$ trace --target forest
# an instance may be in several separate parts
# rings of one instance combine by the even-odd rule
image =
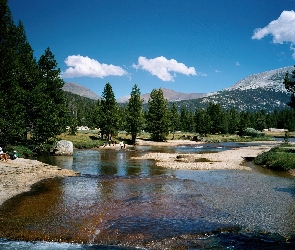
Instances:
[[[236,109],[223,109],[221,103],[210,103],[205,107],[199,107],[196,105],[194,110],[184,107],[180,107],[174,102],[167,102],[165,107],[167,114],[168,131],[172,133],[175,131],[189,132],[193,133],[206,134],[222,133],[223,134],[238,134],[242,135],[246,128],[252,128],[259,131],[270,128],[288,129],[290,131],[295,131],[295,123],[294,110],[290,107],[282,109],[276,109],[271,112],[267,112],[263,109],[259,111],[240,111]],[[100,102],[73,94],[68,92],[65,92],[68,102],[67,107],[75,117],[77,125],[82,126],[87,126],[90,128],[97,128],[97,119],[95,111],[95,108]],[[126,129],[126,115],[128,103],[123,104],[118,104],[118,124],[117,129],[121,131]],[[142,104],[143,121],[142,130],[148,131],[147,124],[149,112],[149,104]],[[160,89],[156,91],[161,91]]]
[[[248,127],[259,131],[270,127],[287,129],[291,131],[295,131],[294,106],[294,83],[295,69],[291,78],[287,74],[284,81],[286,88],[292,92],[289,108],[268,112],[264,110],[252,112],[235,110],[237,109],[223,110],[221,103],[209,103],[207,107],[200,107],[196,105],[193,109],[183,106],[178,108],[176,103],[169,103],[164,97],[161,89],[153,89],[146,105],[140,98],[140,90],[136,84],[132,87],[130,100],[125,104],[117,104],[110,82],[106,83],[101,100],[96,101],[61,90],[65,82],[60,77],[60,70],[51,50],[47,48],[38,60],[34,57],[33,50],[27,40],[24,27],[21,22],[15,25],[6,0],[0,0],[0,14],[1,18],[0,33],[0,101],[1,108],[0,125],[0,146],[5,147],[20,145],[27,147],[34,152],[40,152],[48,149],[48,145],[52,145],[60,134],[66,132],[66,127],[70,127],[68,133],[75,134],[77,126],[87,126],[91,128],[100,128],[103,139],[109,139],[116,136],[119,131],[125,131],[132,137],[132,143],[135,143],[135,138],[143,131],[149,132],[152,140],[160,141],[165,139],[169,132],[173,134],[177,131],[196,133],[202,135],[219,133],[224,134],[235,134],[244,135]]]

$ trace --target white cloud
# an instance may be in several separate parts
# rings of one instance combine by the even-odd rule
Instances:
[[[179,73],[187,75],[197,75],[197,74],[194,67],[188,67],[182,63],[178,63],[177,61],[173,59],[169,60],[162,56],[154,58],[155,59],[148,59],[145,57],[140,56],[138,59],[138,64],[133,64],[132,66],[137,69],[142,69],[147,71],[156,76],[160,79],[164,81],[174,81],[175,76],[176,78],[176,73]]]
[[[237,66],[240,66],[240,63],[238,62],[237,61],[235,65]]]
[[[259,40],[268,35],[272,35],[273,37],[273,43],[277,43],[281,44],[285,42],[290,42],[291,44],[290,49],[294,51],[293,56],[294,60],[295,58],[295,46],[294,48],[295,40],[295,13],[292,9],[291,11],[283,11],[278,19],[270,22],[266,27],[262,28],[255,29],[252,39],[257,39]]]
[[[79,55],[71,55],[66,58],[65,62],[66,64],[69,68],[65,70],[66,71],[61,73],[61,76],[65,78],[82,77],[105,78],[103,77],[110,76],[120,76],[127,75],[127,73],[124,69],[119,66],[115,66],[111,64],[110,65],[102,63],[102,64],[97,61],[86,56],[86,57]]]
[[[221,73],[222,71],[216,69],[215,72],[216,73]]]

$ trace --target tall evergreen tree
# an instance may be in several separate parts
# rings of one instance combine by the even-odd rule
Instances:
[[[50,141],[51,139],[55,139],[56,136],[65,131],[68,119],[68,111],[66,105],[64,94],[62,88],[65,82],[60,77],[60,70],[57,66],[57,63],[52,53],[48,47],[40,58],[38,62],[39,75],[38,84],[34,88],[32,92],[32,102],[31,113],[29,114],[31,125],[31,139],[39,146]]]
[[[195,122],[195,129],[196,133],[198,133],[205,136],[211,132],[211,128],[212,124],[211,119],[208,113],[203,109],[197,108],[195,112],[194,118]]]
[[[101,102],[99,108],[99,127],[101,130],[102,135],[104,135],[107,140],[110,140],[112,136],[116,135],[118,131],[118,106],[111,86],[110,83],[106,83],[102,96]]]
[[[239,114],[236,109],[230,109],[228,113],[228,131],[230,134],[234,134],[238,131],[239,123]]]
[[[215,104],[211,102],[210,102],[208,107],[207,108],[207,112],[210,117],[211,123],[211,132],[214,133],[223,133],[223,134],[227,133],[227,126],[228,128],[226,116],[224,111],[222,110],[220,102]]]
[[[180,121],[180,120],[177,108],[176,107],[175,103],[174,102],[170,111],[170,129],[173,135],[172,140],[174,139],[175,131],[179,129]]]
[[[245,111],[241,111],[240,114],[239,128],[238,131],[239,135],[243,135],[246,129],[250,127],[252,127],[251,124],[251,114],[250,116],[249,112]]]
[[[136,138],[137,136],[141,131],[143,127],[144,123],[144,118],[142,108],[143,99],[140,98],[140,90],[136,84],[133,87],[131,92],[131,96],[128,102],[126,116],[126,129],[127,133],[131,134],[132,142],[133,145],[135,145]]]
[[[14,25],[12,16],[7,4],[7,0],[0,0],[0,100],[1,110],[0,125],[1,129],[0,134],[0,142],[2,146],[9,144],[22,142],[27,139],[26,136],[26,107],[23,105],[28,105],[25,100],[27,86],[34,82],[34,78],[36,66],[32,50],[26,39],[23,26],[20,21],[18,26]]]
[[[147,125],[146,130],[151,133],[151,139],[157,141],[161,141],[166,139],[166,137],[169,133],[169,126],[170,120],[169,122],[168,104],[167,100],[164,98],[163,91],[160,89],[153,89],[150,95],[150,97],[148,103]]]
[[[295,69],[294,69],[291,74],[288,71],[286,74],[284,80],[284,84],[286,89],[290,92],[291,92],[291,99],[289,103],[286,104],[291,107],[291,108],[295,110]]]

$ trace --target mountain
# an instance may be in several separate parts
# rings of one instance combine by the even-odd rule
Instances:
[[[175,102],[184,100],[197,99],[205,95],[204,93],[184,93],[178,92],[165,88],[161,88],[163,92],[164,98],[168,100],[168,102]],[[146,93],[146,94],[141,95],[141,99],[144,99],[144,103],[147,103],[150,97],[150,93]],[[130,97],[131,96],[126,96],[117,100],[118,103],[122,103],[127,102]]]
[[[180,107],[184,106],[191,109],[195,109],[196,106],[201,107],[206,107],[211,102],[216,103],[220,103],[224,109],[234,108],[240,110],[254,111],[259,110],[273,111],[275,109],[281,109],[287,107],[286,103],[290,102],[290,93],[285,88],[283,83],[285,75],[287,71],[291,73],[295,68],[292,66],[251,75],[239,81],[234,85],[232,87],[224,89],[220,91],[210,93],[203,97],[195,100],[185,101],[178,103]]]
[[[211,102],[216,103],[220,103],[224,109],[229,109],[234,108],[240,111],[244,110],[249,111],[263,110],[268,111],[272,111],[276,109],[281,109],[285,108],[290,100],[291,93],[288,92],[285,88],[283,82],[286,72],[292,72],[295,68],[292,66],[288,67],[282,68],[251,75],[239,81],[231,87],[219,91],[206,94],[202,93],[183,93],[174,91],[166,88],[162,88],[164,96],[170,103],[174,102],[179,109],[183,107],[194,111],[196,107],[206,107]],[[90,90],[77,84],[68,82],[64,85],[63,90],[96,100],[101,98]],[[131,96],[126,96],[117,100],[118,103],[126,103]],[[151,94],[147,93],[140,96],[146,104]]]
[[[89,89],[72,82],[66,82],[63,87],[62,89],[65,91],[75,94],[92,99],[97,100],[102,98]]]

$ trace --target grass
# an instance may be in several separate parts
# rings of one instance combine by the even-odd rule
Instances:
[[[267,152],[265,152],[259,155],[255,158],[254,163],[258,165],[264,165],[269,168],[271,169],[278,170],[282,170],[286,171],[295,168],[295,145],[285,144],[282,145],[277,147],[273,148]]]
[[[103,145],[104,141],[100,140],[99,139],[98,134],[97,132],[93,130],[93,131],[80,131],[75,135],[70,135],[66,133],[61,134],[58,138],[62,140],[67,140],[72,142],[74,147],[77,148],[82,149],[86,149],[95,148],[100,146]]]
[[[271,169],[278,170],[287,170],[295,168],[295,147],[289,144],[285,144],[278,147],[272,148],[270,151],[262,153],[255,158],[254,163],[258,165],[264,165]],[[67,140],[72,141],[75,148],[83,149],[87,149],[94,148],[101,146],[106,141],[102,140],[99,140],[98,131],[92,130],[88,131],[79,131],[77,135],[73,135],[63,134],[59,136],[59,139]],[[202,139],[206,142],[242,142],[261,141],[265,140],[266,141],[273,140],[274,134],[272,133],[267,133],[267,135],[262,137],[241,137],[237,135],[209,135]],[[130,142],[131,137],[124,132],[122,130],[114,140],[120,141],[124,141],[126,143]],[[174,139],[192,138],[196,135],[192,133],[183,133],[179,132],[174,134]],[[145,139],[149,139],[151,136],[147,133],[140,134],[140,138]],[[169,133],[167,139],[171,140],[173,135]],[[283,136],[284,134],[280,135],[276,133],[276,136]],[[205,162],[205,159],[200,160]]]
[[[101,146],[102,146],[105,141],[99,139],[98,134],[99,130],[89,130],[87,131],[78,131],[76,135],[70,135],[66,133],[62,134],[57,138],[61,139],[66,140],[73,142],[74,148],[85,149],[95,148]],[[216,135],[207,135],[206,137],[202,137],[202,141],[211,143],[230,142],[241,142],[262,141],[266,141],[273,140],[273,136],[256,137],[252,137],[248,136],[241,137],[237,135],[223,135],[220,134]],[[124,141],[124,143],[129,144],[131,143],[131,136],[126,134],[127,133],[123,131],[119,131],[118,135],[114,138],[117,142],[120,141]],[[197,134],[193,133],[189,133],[177,132],[174,135],[174,140],[184,139],[191,140]],[[140,133],[139,138],[144,139],[150,139],[150,134],[145,132],[141,134]],[[170,133],[167,137],[167,140],[171,140],[173,138],[173,134]]]

